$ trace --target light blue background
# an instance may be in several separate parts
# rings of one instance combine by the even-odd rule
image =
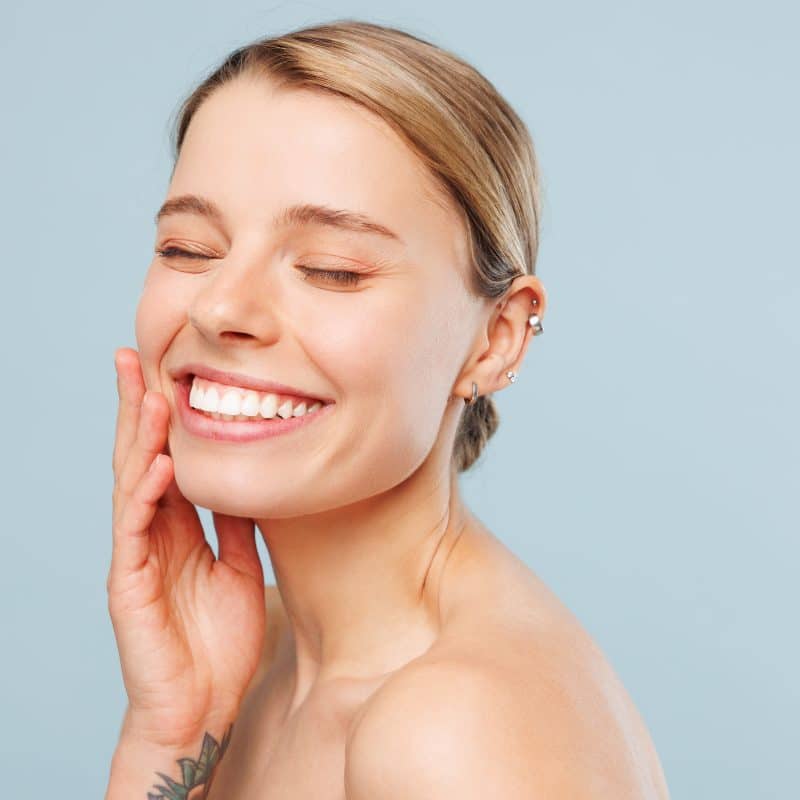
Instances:
[[[116,405],[113,351],[134,343],[133,315],[153,244],[153,214],[164,197],[169,174],[168,123],[180,100],[230,49],[256,38],[335,18],[354,17],[399,26],[457,52],[483,71],[519,111],[531,129],[544,174],[545,210],[538,272],[549,294],[544,335],[534,340],[517,383],[497,396],[503,423],[480,465],[461,480],[476,513],[555,590],[597,640],[638,705],[657,745],[674,798],[784,798],[797,795],[798,645],[799,328],[798,11],[790,2],[499,2],[466,8],[463,2],[235,3],[141,1],[136,3],[5,3],[0,18],[2,86],[2,209],[3,630],[1,762],[5,797],[102,797],[126,699],[104,591],[110,555],[111,461]]]

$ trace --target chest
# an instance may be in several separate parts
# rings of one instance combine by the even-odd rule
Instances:
[[[285,719],[286,698],[266,690],[247,699],[234,725],[229,746],[215,774],[208,800],[345,800],[344,780],[347,738],[352,727],[377,687],[371,684],[338,686],[315,690],[289,718]]]

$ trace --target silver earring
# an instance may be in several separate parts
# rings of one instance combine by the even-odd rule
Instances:
[[[528,320],[528,324],[533,328],[533,336],[538,335],[542,333],[543,329],[539,316],[535,313],[534,313],[529,316]],[[538,299],[533,297],[532,302],[532,306],[536,307],[538,304]]]
[[[535,312],[528,317],[528,323],[533,330],[533,335],[539,335],[544,331],[539,317]],[[474,381],[472,384],[472,399],[464,399],[465,405],[471,405],[476,402],[478,395],[478,389],[477,385]],[[513,370],[508,370],[506,374],[511,383],[515,382],[517,375]],[[531,303],[534,308],[538,305],[538,298],[533,298]]]

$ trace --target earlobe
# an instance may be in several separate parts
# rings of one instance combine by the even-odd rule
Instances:
[[[502,355],[496,352],[490,352],[472,369],[471,374],[462,378],[454,389],[455,396],[460,397],[466,405],[471,405],[480,397],[494,392],[498,388],[499,376],[504,364]],[[499,365],[492,367],[489,362],[493,360],[499,360]],[[462,392],[466,383],[466,397]]]

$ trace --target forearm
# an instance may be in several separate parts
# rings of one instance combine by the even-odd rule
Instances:
[[[230,740],[234,719],[209,721],[206,727],[192,736],[181,737],[180,742],[157,744],[127,728],[127,714],[111,764],[110,777],[105,800],[172,800],[179,797],[194,800],[205,797]]]

